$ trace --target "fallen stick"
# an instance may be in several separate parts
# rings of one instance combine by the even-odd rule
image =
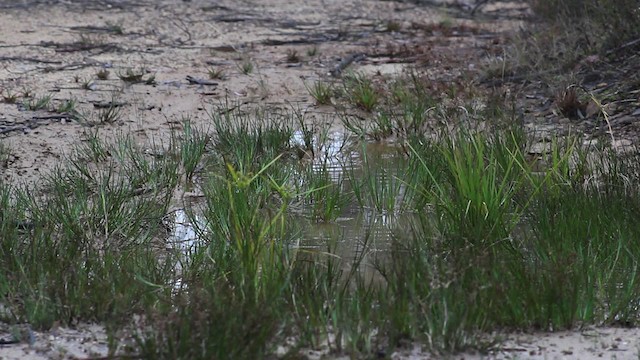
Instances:
[[[15,61],[32,62],[36,63],[53,64],[62,64],[62,61],[57,61],[40,59],[36,58],[28,57],[22,57],[6,56],[2,56],[4,57],[0,57],[0,61]]]
[[[199,79],[189,75],[188,76],[187,74],[186,79],[190,84],[202,85],[211,86],[216,86],[219,84],[216,82],[203,79]]]
[[[341,75],[341,74],[344,70],[346,68],[352,63],[355,61],[359,61],[365,58],[367,56],[363,53],[357,53],[355,54],[349,55],[349,56],[345,58],[330,72],[333,77],[337,77]]]

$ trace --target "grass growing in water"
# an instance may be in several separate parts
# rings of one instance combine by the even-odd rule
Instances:
[[[2,320],[45,328],[58,321],[68,325],[79,319],[108,321],[112,330],[126,325],[133,314],[144,314],[136,336],[136,355],[153,358],[262,358],[274,353],[280,344],[293,344],[284,351],[295,357],[299,348],[323,346],[361,358],[390,352],[405,341],[421,341],[434,351],[452,351],[483,346],[481,335],[496,329],[569,329],[583,324],[634,325],[639,321],[636,300],[640,295],[637,279],[640,229],[635,220],[640,193],[632,185],[640,180],[638,155],[616,155],[604,151],[587,153],[572,141],[552,142],[543,172],[528,163],[521,132],[509,130],[493,133],[461,132],[447,138],[412,136],[408,141],[409,152],[397,175],[382,177],[371,157],[363,158],[363,173],[333,177],[316,164],[297,158],[291,140],[293,132],[291,117],[260,113],[254,119],[213,117],[213,136],[185,124],[183,137],[157,152],[165,156],[150,156],[130,138],[122,137],[112,145],[104,144],[92,133],[79,155],[44,179],[37,189],[14,188],[0,182],[0,295],[7,309]],[[334,254],[341,237],[319,249],[300,248],[305,221],[296,207],[303,198],[316,218],[335,222],[351,195],[371,213],[411,214],[409,222],[390,222],[391,238],[388,250],[375,254],[366,235],[354,259]],[[188,255],[166,250],[164,222],[176,187],[201,164],[205,164],[200,182],[205,198],[199,209],[203,220],[197,224],[200,243]],[[365,255],[379,258],[375,274],[360,271]]]

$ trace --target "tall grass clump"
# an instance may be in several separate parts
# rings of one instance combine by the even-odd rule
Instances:
[[[486,135],[462,132],[441,141],[436,153],[430,156],[438,158],[437,167],[432,169],[426,161],[412,148],[422,165],[421,170],[425,175],[424,185],[417,185],[429,191],[422,196],[430,196],[439,215],[441,230],[445,233],[450,234],[455,233],[464,243],[489,242],[498,241],[506,237],[519,220],[520,210],[514,200],[514,196],[527,180],[526,165],[522,163],[522,157],[514,153],[505,154],[498,151],[504,151],[503,144],[495,142]],[[433,159],[427,161],[434,163]]]
[[[2,255],[0,283],[5,285],[1,301],[11,314],[10,322],[27,322],[38,328],[47,328],[55,322],[70,324],[80,319],[124,323],[133,315],[154,304],[157,293],[146,282],[165,284],[171,281],[172,257],[159,258],[154,241],[164,230],[162,223],[173,188],[170,184],[155,187],[144,194],[135,188],[126,174],[121,171],[131,159],[125,158],[122,163],[114,162],[106,168],[97,168],[82,158],[72,158],[44,178],[36,188],[2,188],[0,199],[3,214],[11,214],[11,219],[2,219]],[[156,163],[150,166],[152,173],[166,171],[159,168],[173,165],[166,163]]]
[[[379,271],[386,281],[387,287],[378,293],[381,312],[386,313],[381,332],[385,334],[393,347],[411,341],[418,341],[426,344],[429,351],[436,353],[449,353],[480,345],[478,334],[486,325],[487,319],[481,306],[476,305],[482,284],[473,284],[469,278],[473,265],[468,264],[469,269],[462,266],[459,260],[456,266],[449,264],[459,253],[448,254],[453,250],[449,247],[443,247],[429,219],[420,215],[420,220],[412,226],[408,238],[400,237],[393,243],[390,256],[391,260],[380,267]]]
[[[542,291],[529,293],[539,302],[543,304],[539,317],[530,316],[536,325],[566,328],[578,322],[586,322],[600,324],[635,324],[638,320],[638,312],[631,309],[640,291],[636,280],[638,276],[638,264],[637,259],[640,249],[632,239],[638,236],[640,229],[633,220],[637,210],[638,189],[626,187],[627,181],[636,182],[640,173],[637,163],[637,155],[612,156],[606,149],[596,154],[595,159],[584,156],[577,157],[584,162],[590,161],[588,176],[552,183],[558,190],[541,192],[529,210],[529,215],[535,223],[531,235],[536,244],[535,253],[539,269],[544,267],[547,276],[536,280],[544,284],[538,288]],[[579,169],[581,164],[572,164],[572,169]]]
[[[637,156],[612,156],[605,152],[587,154],[573,141],[552,141],[542,173],[526,162],[522,147],[511,141],[519,136],[506,133],[499,138],[481,134],[461,134],[436,143],[437,151],[430,153],[434,159],[422,158],[421,143],[412,144],[413,154],[424,167],[414,189],[422,189],[424,198],[434,205],[418,213],[410,229],[398,233],[392,252],[392,259],[380,269],[388,284],[382,307],[386,305],[391,321],[387,330],[392,338],[424,339],[436,350],[450,351],[468,346],[482,346],[478,334],[497,329],[536,329],[549,330],[570,329],[583,324],[637,324],[639,314],[635,305],[640,292],[637,281],[639,248],[633,240],[640,230],[633,218],[637,212],[638,190],[627,186],[638,178]]]
[[[178,142],[181,146],[180,150],[182,166],[187,180],[191,180],[201,164],[200,164],[210,139],[201,129],[194,128],[189,119],[188,118],[183,120],[183,140]]]
[[[304,192],[301,194],[303,198],[303,206],[310,208],[310,216],[317,221],[329,222],[334,220],[341,215],[344,209],[349,205],[352,200],[351,194],[345,186],[344,175],[340,171],[330,168],[326,161],[321,165],[313,167],[308,167],[304,174]]]
[[[387,330],[392,338],[398,341],[417,338],[425,340],[434,351],[450,351],[480,344],[477,336],[492,320],[487,311],[492,289],[492,278],[504,261],[517,255],[511,234],[521,219],[526,203],[518,204],[515,194],[527,183],[526,166],[520,162],[516,152],[505,158],[499,151],[501,145],[489,134],[461,132],[451,136],[438,139],[415,138],[409,146],[415,173],[412,177],[406,177],[409,189],[414,193],[417,214],[410,230],[398,234],[392,248],[391,261],[381,269],[388,284],[385,297],[392,326]]]
[[[264,177],[268,166],[274,166],[276,159],[254,174],[249,174],[229,166],[225,177],[214,177],[204,185],[207,202],[204,212],[207,228],[200,232],[204,244],[187,267],[183,269],[184,290],[173,304],[162,309],[153,317],[153,330],[141,335],[140,344],[144,356],[159,358],[259,358],[271,349],[281,330],[284,305],[283,300],[289,281],[290,268],[295,260],[288,247],[295,238],[289,224],[285,219],[288,201],[279,201],[280,206],[269,207],[271,190],[286,196],[287,190],[265,178],[263,183],[271,183],[272,188],[259,190],[253,183],[260,177]]]
[[[211,116],[216,136],[213,143],[215,149],[221,153],[224,161],[242,172],[256,172],[278,155],[288,156],[293,154],[291,140],[293,135],[292,122],[292,117],[285,114],[270,114],[262,112],[258,112],[253,116],[232,113],[227,111],[222,114],[216,110]]]
[[[358,354],[367,354],[374,351],[376,289],[359,277],[359,261],[367,251],[361,251],[353,261],[335,254],[335,242],[329,242],[327,251],[311,250],[301,246],[304,222],[300,210],[309,209],[314,220],[332,221],[339,215],[349,198],[343,178],[333,175],[328,157],[321,163],[302,161],[290,155],[290,138],[285,142],[278,125],[261,127],[260,123],[247,123],[235,128],[222,124],[215,125],[220,129],[212,145],[221,151],[207,154],[217,166],[207,168],[202,187],[205,197],[201,211],[205,219],[196,225],[201,242],[189,260],[182,263],[180,273],[181,285],[175,297],[155,309],[138,336],[139,351],[146,357],[163,358],[263,358],[274,352],[277,346],[287,343],[293,344],[287,351],[294,357],[300,347],[326,344],[332,349]],[[235,149],[225,148],[225,144],[236,144]]]

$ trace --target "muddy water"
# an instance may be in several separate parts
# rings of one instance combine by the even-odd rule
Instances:
[[[368,212],[364,212],[352,217],[339,218],[337,221],[329,223],[310,223],[305,232],[299,248],[317,254],[328,253],[339,258],[345,275],[353,269],[361,273],[366,281],[382,281],[378,268],[384,265],[390,251],[394,234],[394,229],[402,223],[405,218],[394,218],[388,215],[373,214]],[[322,255],[316,258],[322,259]]]
[[[290,220],[300,224],[302,236],[292,250],[318,255],[330,254],[340,259],[345,271],[349,271],[355,263],[359,264],[358,271],[364,272],[366,279],[376,274],[375,267],[390,249],[395,229],[406,225],[411,215],[390,211],[380,211],[371,206],[360,207],[353,197],[335,220],[328,222],[321,221],[307,217],[307,209],[303,209]],[[406,161],[394,146],[375,144],[368,144],[362,147],[351,147],[347,145],[349,140],[344,133],[337,132],[326,135],[321,143],[316,136],[311,140],[316,151],[311,167],[314,172],[326,171],[333,183],[340,185],[345,196],[353,189],[352,181],[357,181],[366,176],[374,176],[376,182],[388,181],[392,178],[401,181],[401,170]],[[168,248],[183,254],[186,260],[204,243],[198,236],[198,230],[206,229],[205,218],[197,214],[190,215],[182,208],[169,215],[171,231],[168,241]],[[305,146],[304,135],[300,130],[293,134],[291,145]]]

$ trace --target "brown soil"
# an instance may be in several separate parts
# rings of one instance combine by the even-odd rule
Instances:
[[[93,131],[107,139],[121,133],[130,134],[140,145],[149,146],[170,140],[171,132],[180,129],[182,119],[188,117],[198,125],[206,127],[210,122],[210,114],[221,104],[268,107],[275,109],[296,109],[306,114],[307,121],[323,121],[340,128],[331,106],[317,106],[304,85],[320,80],[336,82],[339,75],[335,70],[344,59],[363,53],[349,67],[381,79],[398,74],[406,67],[416,67],[435,84],[466,84],[478,78],[484,57],[501,45],[505,34],[516,29],[526,11],[518,0],[501,5],[490,4],[480,10],[481,16],[474,19],[468,16],[471,1],[437,1],[441,6],[415,4],[411,2],[360,0],[289,1],[281,0],[223,0],[214,2],[202,0],[104,0],[92,2],[65,0],[0,1],[0,92],[6,102],[0,102],[0,142],[11,150],[8,161],[0,164],[0,179],[12,183],[33,184]],[[588,333],[521,335],[509,335],[507,343],[485,357],[491,358],[583,358],[596,357],[637,358],[640,334],[637,330],[597,329]],[[0,359],[38,358],[88,358],[107,355],[106,335],[100,326],[81,326],[74,330],[58,329],[36,335],[34,344],[0,345]],[[554,132],[573,124],[556,112],[548,89],[529,87],[535,108],[525,114],[527,121],[538,129]],[[87,119],[81,120],[47,110],[27,111],[23,102],[51,95],[50,108],[72,99]],[[96,123],[99,107],[116,102],[122,111],[121,119],[114,123]],[[640,115],[633,107],[622,107],[611,114],[613,120],[629,125]],[[417,347],[415,351],[394,353],[393,359],[431,358]],[[142,82],[121,81],[129,69],[142,77]],[[212,68],[224,71],[224,79],[210,80],[207,72]],[[254,68],[250,74],[242,74],[241,66],[250,61]],[[97,79],[101,69],[110,72],[106,80]],[[217,85],[197,84],[199,80],[214,81]],[[468,354],[459,358],[476,358],[484,356]]]

